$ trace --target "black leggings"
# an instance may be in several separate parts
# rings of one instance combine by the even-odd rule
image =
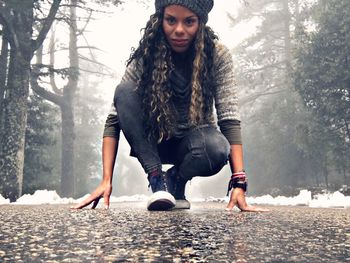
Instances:
[[[184,138],[174,138],[157,144],[157,142],[149,140],[146,135],[143,123],[143,116],[140,97],[135,90],[136,86],[134,82],[123,82],[117,87],[114,98],[114,102],[116,107],[121,129],[124,135],[131,147],[133,156],[137,157],[145,172],[148,173],[156,168],[161,168],[162,164],[174,164],[177,168],[179,174],[182,178],[190,180],[195,176],[210,176],[218,173],[227,162],[230,150],[229,144],[226,138],[214,127],[210,126],[193,129],[185,134]]]

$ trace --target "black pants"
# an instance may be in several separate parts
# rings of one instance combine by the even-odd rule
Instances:
[[[136,86],[134,82],[124,82],[117,87],[114,98],[114,102],[116,107],[121,129],[124,135],[131,147],[133,156],[137,157],[146,173],[148,173],[156,168],[161,168],[162,164],[174,164],[177,168],[179,174],[182,178],[190,180],[195,176],[210,176],[218,173],[227,162],[230,150],[229,144],[226,138],[214,127],[208,127],[196,128],[189,131],[181,138],[173,138],[159,144],[155,141],[151,141],[147,138],[143,124],[143,116],[141,104],[141,99],[135,90]]]

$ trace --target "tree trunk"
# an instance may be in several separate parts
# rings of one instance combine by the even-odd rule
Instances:
[[[8,66],[8,52],[9,54],[8,47],[8,42],[4,35],[3,34],[2,40],[2,44],[0,58],[0,115],[1,117],[1,112],[3,108],[3,106],[2,108],[5,92],[6,81],[6,77]]]
[[[33,70],[32,83],[33,89],[42,97],[60,106],[62,127],[61,134],[62,141],[61,146],[61,180],[60,195],[63,197],[73,197],[75,194],[74,147],[75,136],[74,133],[74,98],[78,83],[78,75],[79,63],[77,45],[77,25],[76,12],[77,0],[71,0],[70,15],[69,26],[70,24],[69,57],[70,65],[67,85],[60,90],[56,85],[54,75],[50,73],[50,82],[53,92],[48,91],[41,87],[37,82],[38,75],[37,69]],[[50,55],[50,65],[54,68],[55,52],[55,41],[54,32],[52,32],[49,49]],[[37,63],[41,64],[41,54],[38,52]]]
[[[8,72],[6,102],[3,108],[3,128],[1,132],[1,167],[0,171],[1,183],[1,192],[5,198],[9,198],[11,201],[15,201],[21,194],[23,177],[24,153],[25,132],[27,117],[27,100],[29,92],[30,62],[32,55],[32,37],[33,7],[30,3],[29,5],[24,5],[22,10],[13,10],[13,18],[11,26],[16,33],[15,38],[16,42],[12,42],[10,52],[10,59]]]
[[[61,196],[68,197],[73,197],[75,192],[74,162],[74,127],[73,104],[72,102],[73,98],[71,93],[66,88],[64,91],[63,98],[64,102],[61,107],[62,125],[62,134],[61,132],[62,140],[62,147],[61,151],[62,155],[61,166],[61,188],[60,192]]]
[[[283,4],[284,24],[284,44],[285,58],[285,62],[287,75],[288,83],[289,81],[289,75],[291,71],[291,40],[290,33],[291,15],[289,9],[288,2],[290,1],[286,0],[283,0]]]
[[[329,187],[328,178],[328,159],[326,154],[324,158],[323,170],[324,180],[325,178],[326,189],[330,188]]]
[[[6,92],[6,81],[7,79],[8,61],[9,52],[8,47],[8,42],[5,36],[4,27],[3,29],[2,44],[0,58],[0,135],[4,134],[3,133],[4,125],[3,119],[4,120],[3,116],[4,112],[4,99]],[[1,147],[2,149],[2,144],[0,140],[0,153],[2,152]],[[0,165],[1,167],[1,162]]]
[[[2,113],[3,129],[0,129],[0,194],[14,202],[21,194],[22,190],[24,155],[25,134],[27,117],[27,100],[29,92],[30,72],[31,71],[30,62],[36,49],[41,46],[51,25],[59,6],[61,0],[53,0],[47,19],[45,19],[36,40],[33,39],[33,29],[34,19],[33,14],[34,4],[34,0],[27,0],[20,3],[17,1],[2,1],[0,8],[0,23],[2,24],[6,38],[10,45],[10,58],[8,71],[7,73],[6,100],[3,101],[4,105]]]
[[[1,181],[1,191],[4,197],[14,201],[21,195],[23,176],[24,152],[25,132],[27,117],[27,100],[29,92],[30,61],[24,59],[17,51],[11,50],[9,70],[8,87],[8,98],[4,106],[4,123],[1,140],[2,149],[1,154],[1,167],[0,171]],[[30,38],[27,42],[30,43]]]
[[[77,21],[76,12],[77,0],[71,0],[70,15],[70,30],[69,49],[70,69],[69,80],[63,92],[63,103],[61,108],[62,112],[62,160],[61,183],[61,195],[66,197],[75,195],[75,182],[74,159],[74,143],[75,139],[74,130],[74,97],[78,83],[78,71],[79,65],[77,45]]]
[[[344,120],[345,125],[345,129],[347,133],[347,140],[349,143],[350,139],[350,120]],[[348,97],[350,100],[350,93]]]
[[[320,184],[318,176],[318,173],[317,172],[313,172],[315,180],[316,187],[317,186],[321,185]]]
[[[343,168],[341,169],[343,174],[344,181],[344,185],[348,185],[348,180],[346,170],[346,166],[345,165],[341,167]]]

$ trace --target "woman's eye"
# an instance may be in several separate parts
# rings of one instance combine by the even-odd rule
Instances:
[[[191,18],[190,19],[186,19],[185,22],[186,25],[189,26],[193,25],[195,22],[195,20]]]
[[[169,18],[166,18],[166,21],[169,23],[167,24],[173,25],[171,24],[175,24],[176,21],[175,18],[171,17],[167,17]]]
[[[194,23],[193,19],[186,19],[185,21],[186,25],[190,26],[191,25]]]

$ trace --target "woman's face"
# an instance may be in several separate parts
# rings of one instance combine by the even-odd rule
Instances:
[[[170,5],[164,8],[163,28],[166,38],[172,49],[176,52],[181,53],[186,51],[190,46],[192,42],[195,37],[199,27],[199,19],[197,15],[190,10],[180,5]]]

